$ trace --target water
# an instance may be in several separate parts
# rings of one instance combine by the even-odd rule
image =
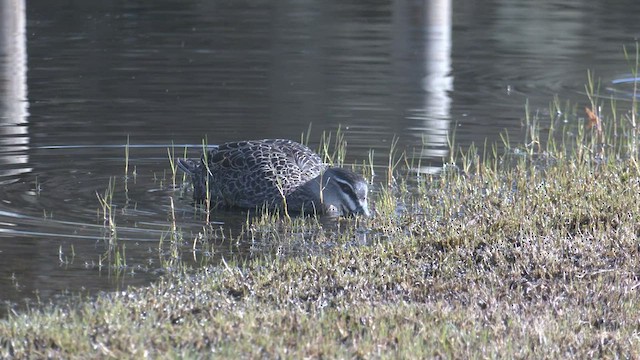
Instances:
[[[621,46],[633,47],[640,30],[638,1],[549,1],[527,2],[501,1],[455,1],[452,9],[446,1],[338,1],[298,2],[241,1],[68,2],[60,4],[42,0],[24,1],[2,1],[0,32],[0,301],[24,304],[24,299],[51,299],[67,291],[92,292],[148,283],[158,276],[157,242],[171,232],[171,196],[175,201],[176,225],[186,234],[185,243],[193,241],[205,223],[172,185],[167,149],[175,143],[178,154],[188,145],[189,156],[198,156],[201,142],[218,143],[232,140],[277,137],[297,139],[311,126],[311,147],[317,147],[322,133],[342,130],[348,142],[347,162],[362,162],[373,149],[375,164],[384,165],[394,136],[399,138],[399,147],[421,157],[421,172],[437,173],[448,153],[446,143],[454,132],[458,145],[498,141],[503,130],[519,138],[526,100],[532,109],[545,113],[554,95],[584,104],[588,68],[602,80],[602,91],[624,100],[634,96],[628,81],[630,70]],[[117,237],[125,244],[128,273],[116,276],[99,264],[112,231],[104,219],[98,197],[104,195],[111,181],[115,186],[114,199]],[[249,244],[228,245],[222,239],[212,258],[245,251]],[[213,219],[225,229],[242,220],[243,214],[219,213]],[[125,174],[125,144],[129,141],[129,169]]]

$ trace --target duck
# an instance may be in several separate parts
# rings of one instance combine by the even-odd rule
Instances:
[[[181,158],[177,164],[180,169],[190,176],[193,187],[193,200],[197,203],[204,203],[209,197],[209,203],[214,207],[227,207],[249,209],[254,209],[262,207],[284,209],[288,212],[326,214],[333,217],[362,215],[368,217],[370,213],[368,205],[368,186],[363,176],[344,168],[330,166],[322,161],[321,157],[305,145],[286,139],[263,139],[230,142],[210,147],[199,159]]]

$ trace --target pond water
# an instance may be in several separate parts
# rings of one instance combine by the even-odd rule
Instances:
[[[398,147],[420,157],[420,172],[437,174],[448,154],[447,139],[454,134],[457,145],[498,141],[505,130],[519,140],[526,101],[533,111],[547,112],[554,96],[584,104],[588,69],[603,81],[602,91],[625,99],[630,68],[623,54],[623,44],[633,50],[640,31],[640,1],[543,0],[534,2],[496,1],[349,1],[215,1],[195,0],[64,2],[14,0],[1,2],[0,30],[0,302],[23,304],[29,299],[47,300],[68,292],[93,292],[149,283],[159,275],[157,251],[160,239],[168,238],[173,217],[189,244],[203,228],[206,220],[194,212],[189,199],[173,188],[168,149],[198,157],[204,139],[211,144],[243,139],[278,138],[298,139],[311,127],[310,146],[317,149],[323,132],[342,131],[348,143],[346,163],[363,163],[372,151],[375,165],[384,166],[392,139],[398,137]],[[113,274],[100,260],[115,231],[129,269],[125,274]],[[217,213],[211,218],[225,232],[244,220],[245,214]],[[249,244],[220,243],[211,258],[252,251]],[[112,183],[115,227],[110,226],[99,199],[107,195]]]

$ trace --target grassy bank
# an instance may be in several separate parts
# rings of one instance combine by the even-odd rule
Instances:
[[[232,263],[168,275],[152,286],[10,315],[0,322],[0,358],[105,358],[308,357],[369,358],[482,357],[531,358],[640,357],[640,188],[634,111],[625,114],[614,110],[607,116],[572,118],[573,130],[554,128],[553,121],[527,117],[528,135],[524,145],[516,147],[506,143],[503,155],[465,150],[457,165],[447,165],[440,177],[402,180],[390,186],[382,185],[371,201],[376,215],[370,219],[345,220],[338,231],[311,218],[270,220],[258,217],[244,236],[267,239],[277,246],[334,244],[327,250],[292,256],[269,255],[238,266]],[[541,123],[551,124],[551,135],[540,135]]]

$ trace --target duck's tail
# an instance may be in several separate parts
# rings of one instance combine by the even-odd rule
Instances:
[[[196,171],[199,163],[192,159],[188,159],[186,158],[184,159],[178,159],[178,168],[184,172],[188,174],[193,176]]]
[[[188,159],[178,159],[178,168],[190,176],[192,181],[194,191],[193,196],[195,202],[203,202],[206,196],[206,173],[204,173],[204,166],[202,166],[200,160]]]

